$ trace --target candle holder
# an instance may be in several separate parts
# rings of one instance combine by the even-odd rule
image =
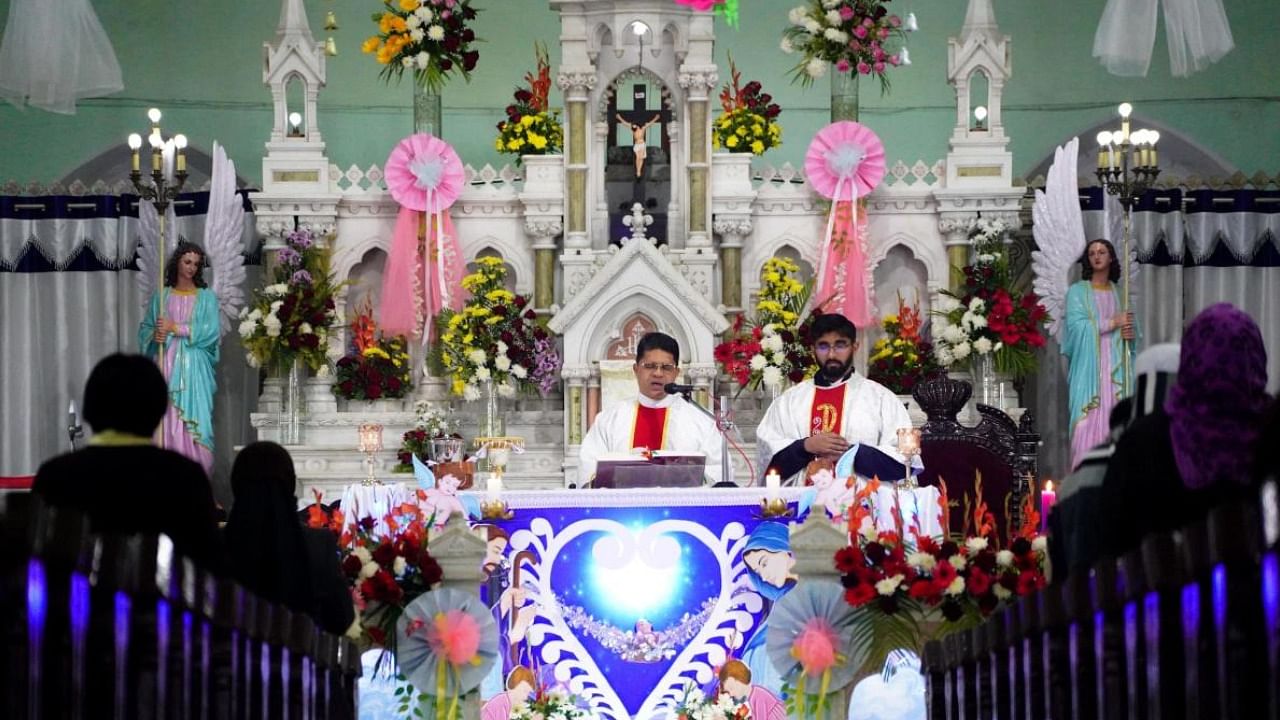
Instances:
[[[493,497],[481,502],[481,520],[511,520],[514,516],[514,512],[509,509],[509,505],[504,501],[497,497]]]
[[[521,453],[524,449],[524,439],[520,437],[502,436],[478,437],[474,440],[475,448],[485,450],[485,457],[493,474],[500,480],[508,463],[512,452]]]
[[[912,426],[912,428],[901,428],[897,429],[898,443],[898,449],[904,458],[904,477],[901,483],[905,487],[913,489],[918,487],[918,481],[911,471],[911,460],[920,454],[921,448],[921,430]]]
[[[760,513],[762,517],[772,519],[787,518],[796,516],[794,510],[789,506],[785,500],[779,497],[763,498],[760,507]]]
[[[358,450],[365,454],[366,476],[362,482],[362,486],[382,485],[381,481],[376,478],[375,473],[376,462],[374,455],[383,449],[382,438],[383,426],[375,423],[366,423],[358,426]]]
[[[1156,146],[1160,136],[1159,131],[1143,129],[1130,131],[1131,104],[1123,103],[1117,108],[1121,118],[1121,129],[1114,132],[1101,131],[1097,137],[1099,148],[1097,178],[1107,193],[1117,196],[1122,208],[1123,232],[1123,248],[1121,254],[1122,314],[1130,313],[1130,274],[1131,218],[1132,208],[1153,185],[1160,172]],[[1132,339],[1125,339],[1122,355],[1122,380],[1125,396],[1132,394],[1133,376],[1130,359]]]

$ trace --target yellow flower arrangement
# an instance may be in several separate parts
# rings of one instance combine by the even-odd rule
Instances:
[[[537,67],[536,73],[526,73],[525,78],[529,88],[517,88],[514,94],[514,103],[505,108],[507,119],[497,124],[498,134],[494,142],[495,149],[500,152],[521,155],[538,155],[559,153],[563,147],[563,127],[557,112],[549,108],[550,72],[549,60],[545,47],[538,44],[535,48]]]
[[[781,110],[768,93],[761,93],[761,84],[755,80],[740,88],[740,75],[730,57],[731,81],[725,85],[720,96],[723,112],[714,122],[712,139],[713,147],[726,149],[732,152],[749,152],[758,156],[771,148],[781,145],[781,128],[775,121]]]

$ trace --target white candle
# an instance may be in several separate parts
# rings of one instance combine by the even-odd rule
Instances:
[[[771,498],[776,497],[781,485],[781,479],[776,470],[770,469],[766,475],[766,488],[768,491]]]
[[[501,494],[502,490],[502,481],[500,476],[496,474],[491,474],[487,480],[487,491],[489,495],[495,497]]]

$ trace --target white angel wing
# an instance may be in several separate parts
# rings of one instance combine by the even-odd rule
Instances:
[[[211,288],[218,299],[220,312],[220,333],[226,332],[245,301],[243,287],[246,275],[243,263],[243,233],[245,214],[241,197],[236,191],[236,178],[234,165],[221,145],[215,142],[213,146],[209,204],[205,222],[204,246],[212,272]]]
[[[140,298],[144,311],[154,294],[163,283],[160,275],[175,244],[177,221],[174,205],[170,204],[166,212],[166,247],[164,251],[165,257],[159,256],[159,215],[152,201],[140,198],[138,208],[137,266],[140,271],[136,278]]]
[[[1033,287],[1048,312],[1050,319],[1048,328],[1053,337],[1061,339],[1066,296],[1072,269],[1077,266],[1086,246],[1077,179],[1078,138],[1073,138],[1069,143],[1056,149],[1054,161],[1049,170],[1044,191],[1037,190],[1032,211],[1034,236],[1039,249],[1032,253]]]

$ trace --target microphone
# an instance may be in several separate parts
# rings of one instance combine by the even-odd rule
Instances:
[[[83,428],[79,421],[78,415],[74,401],[75,400],[71,400],[68,410],[68,423],[67,430],[72,450],[75,450],[76,439],[83,436]]]
[[[678,394],[685,395],[692,393],[695,388],[691,385],[668,383],[663,387],[665,393],[669,395],[674,395]]]

